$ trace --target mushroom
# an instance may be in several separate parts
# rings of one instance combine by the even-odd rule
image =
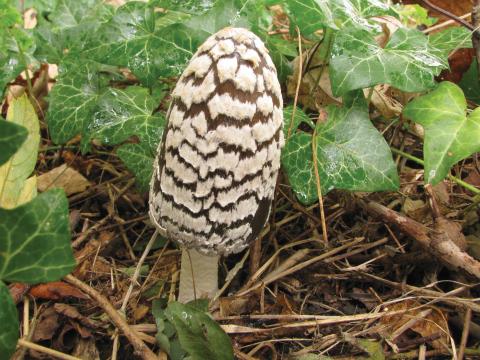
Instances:
[[[149,213],[152,221],[161,234],[178,243],[182,248],[179,301],[186,302],[197,297],[213,297],[218,287],[218,258],[244,250],[259,234],[268,219],[280,163],[280,152],[284,143],[282,103],[281,91],[275,67],[262,41],[250,31],[240,28],[225,28],[208,38],[199,48],[180,77],[173,92],[162,143],[158,147],[150,189]]]

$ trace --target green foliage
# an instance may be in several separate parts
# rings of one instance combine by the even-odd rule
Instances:
[[[10,102],[6,120],[0,120],[0,165],[0,353],[2,358],[8,359],[15,349],[18,336],[18,322],[16,308],[4,281],[12,282],[17,281],[32,284],[57,280],[70,272],[76,265],[70,243],[70,235],[68,213],[68,202],[63,191],[58,189],[45,192],[36,197],[36,186],[35,177],[28,178],[32,172],[36,163],[39,141],[39,124],[35,111],[25,95]]]
[[[27,138],[28,132],[26,128],[20,125],[0,119],[0,149],[3,149],[0,153],[0,165],[2,165],[9,160],[9,159],[17,150]]]
[[[39,195],[28,203],[10,210],[0,208],[0,251],[0,279],[10,281],[17,281],[31,284],[56,280],[69,273],[73,268],[75,264],[70,243],[70,235],[68,219],[68,202],[63,191],[59,189],[53,189]]]
[[[404,108],[404,115],[423,126],[425,131],[424,147],[425,177],[425,182],[435,185],[445,178],[449,170],[454,164],[476,152],[480,151],[480,108],[477,108],[468,115],[466,114],[467,106],[465,97],[461,89],[455,84],[448,82],[442,82],[437,88],[428,94],[415,99]]]
[[[368,113],[368,108],[361,92],[344,97],[345,103],[343,107],[330,106],[327,111],[328,119],[326,123],[317,123],[315,134],[318,168],[322,192],[324,195],[334,188],[354,191],[371,191],[394,190],[398,188],[399,181],[395,166],[388,145],[369,120]],[[303,204],[310,204],[318,199],[315,171],[312,152],[312,135],[301,131],[290,136],[282,155],[282,163],[287,173],[290,183],[298,198]],[[298,108],[299,116],[305,117]]]
[[[9,359],[15,350],[19,329],[19,323],[17,315],[16,307],[10,294],[8,287],[0,280],[0,355],[1,359]]]
[[[21,15],[16,8],[11,5],[10,1],[6,0],[0,0],[0,94],[2,94],[6,84],[20,74],[23,69],[29,64],[36,63],[32,56],[34,49],[34,43],[29,33],[18,27],[22,20]]]
[[[153,172],[153,163],[156,153],[156,151],[148,146],[148,144],[142,143],[137,144],[125,144],[119,147],[117,151],[117,154],[131,172],[137,175],[137,185],[141,191],[148,191],[150,182]]]
[[[463,76],[459,85],[464,92],[467,99],[476,103],[476,104],[480,104],[480,84],[478,74],[478,66],[476,58],[474,58],[467,72],[465,72]]]
[[[234,359],[232,347],[230,338],[225,333],[216,322],[212,320],[206,312],[208,303],[204,303],[199,301],[187,304],[183,304],[176,302],[172,302],[164,309],[165,304],[160,301],[154,301],[152,308],[152,312],[156,320],[157,328],[157,340],[162,349],[169,354],[172,359],[176,360],[184,359],[187,353],[190,359],[195,360],[211,359],[212,360],[223,360]]]
[[[407,5],[399,6],[395,9],[399,15],[403,23],[407,26],[415,27],[417,26],[424,25],[428,27],[433,25],[437,22],[436,18],[429,17],[427,9],[426,9],[421,6],[417,4],[411,4]]]
[[[406,92],[417,92],[427,90],[435,85],[435,76],[439,74],[442,69],[448,68],[448,52],[468,42],[470,35],[467,30],[454,28],[450,28],[435,36],[428,37],[416,29],[399,28],[393,35],[384,48],[377,43],[372,33],[362,29],[345,29],[337,34],[333,47],[330,68],[330,76],[334,95],[340,96],[351,90],[370,87],[382,83],[386,83]]]
[[[380,31],[379,25],[370,20],[371,17],[385,15],[393,15],[394,12],[386,2],[375,0],[285,0],[292,15],[294,21],[298,26],[302,35],[307,36],[320,29],[327,27],[336,30],[349,28]]]

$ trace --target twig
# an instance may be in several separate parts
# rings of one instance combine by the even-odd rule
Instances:
[[[141,272],[141,268],[153,245],[158,236],[158,232],[156,229],[146,246],[138,262],[133,275],[128,289],[123,300],[122,305],[120,311],[125,314],[127,306],[135,285]],[[112,359],[115,359],[118,348],[118,328],[115,332],[112,353]]]
[[[299,67],[298,76],[295,95],[292,113],[291,120],[287,134],[286,142],[289,139],[293,128],[294,120],[296,109],[298,98],[299,91],[301,83],[302,77],[302,70],[303,62],[302,55],[301,36],[300,31],[298,27],[296,27],[296,30],[298,35],[299,57]]]
[[[314,168],[316,183],[316,187],[318,196],[320,212],[320,217],[322,228],[323,237],[323,241],[328,245],[328,238],[327,227],[325,217],[323,198],[321,187],[321,182],[319,174],[317,155],[317,143],[316,139],[317,139],[316,133],[317,127],[315,127],[312,138],[312,152],[313,158]]]
[[[117,328],[121,330],[128,339],[134,348],[135,352],[145,360],[157,360],[156,355],[148,348],[135,331],[131,329],[126,321],[111,304],[106,298],[94,289],[80,280],[71,275],[67,275],[64,280],[73,285],[88,295],[97,302],[100,307],[105,311]]]
[[[458,360],[462,360],[464,356],[465,352],[466,344],[469,336],[470,328],[470,323],[472,315],[472,310],[469,308],[467,308],[465,313],[463,330],[459,349],[458,354],[457,356]]]
[[[472,19],[471,17],[473,28],[475,29],[472,34],[472,44],[475,51],[477,62],[477,68],[478,72],[477,77],[477,81],[480,81],[480,34],[478,30],[480,26],[480,0],[475,0],[472,9]]]
[[[453,20],[469,29],[469,30],[474,31],[474,27],[466,21],[444,9],[433,4],[428,0],[420,0],[425,6]]]
[[[459,178],[452,175],[448,175],[448,178],[452,181],[456,182],[459,185],[472,192],[477,195],[480,195],[480,189],[479,189],[472,185],[464,181]],[[391,147],[391,151],[394,153],[398,154],[405,158],[410,160],[418,164],[423,166],[425,162],[421,159],[405,152],[395,148]]]
[[[438,30],[451,25],[455,23],[455,20],[447,20],[449,21],[445,21],[438,24],[430,27],[424,30],[423,29],[423,33],[427,34],[434,31]],[[467,13],[459,17],[461,19],[465,19],[470,17],[471,15],[471,13]]]
[[[31,342],[24,339],[19,339],[18,341],[18,345],[23,347],[43,353],[54,357],[59,359],[70,360],[81,360],[80,358],[76,357],[60,352],[56,350],[45,347]]]
[[[435,230],[431,230],[422,224],[414,220],[404,216],[380,204],[374,202],[370,202],[364,207],[371,213],[390,223],[396,224],[399,229],[415,239],[428,251],[435,255],[443,264],[455,268],[462,269],[480,279],[480,263],[458,247],[455,243],[448,238],[448,235]]]

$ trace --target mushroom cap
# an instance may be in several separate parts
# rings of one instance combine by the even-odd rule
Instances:
[[[280,163],[280,153],[284,143],[282,101],[281,91],[275,67],[262,41],[250,31],[240,28],[225,28],[208,38],[199,48],[180,77],[172,94],[172,102],[167,114],[168,123],[164,131],[163,140],[158,148],[150,189],[149,213],[152,221],[162,234],[188,248],[193,248],[204,254],[228,255],[243,250],[257,237],[268,219]]]

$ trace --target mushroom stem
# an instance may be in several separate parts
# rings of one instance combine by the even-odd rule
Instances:
[[[218,266],[219,256],[215,255],[205,255],[193,249],[188,249],[184,248],[182,251],[180,277],[179,292],[178,301],[182,303],[186,303],[193,300],[201,298],[212,298],[218,289]]]

